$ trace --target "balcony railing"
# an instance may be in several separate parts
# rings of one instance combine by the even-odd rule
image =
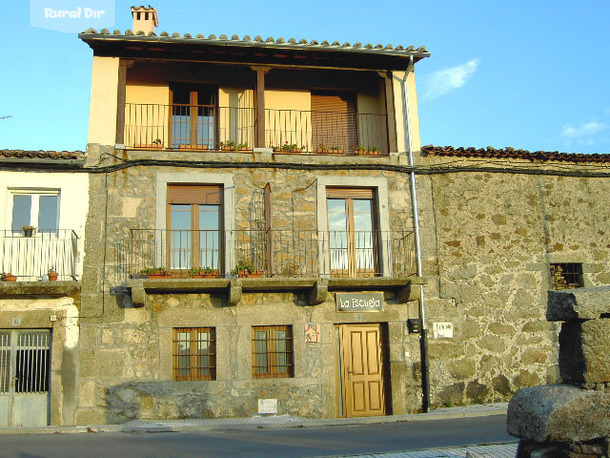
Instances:
[[[235,150],[250,150],[259,143],[255,138],[256,110],[249,108],[218,107],[206,105],[125,104],[125,131],[124,140],[127,147],[133,148],[202,150],[219,150],[223,147]],[[296,153],[339,154],[352,154],[358,153],[384,154],[388,152],[386,114],[323,112],[319,111],[280,109],[265,109],[265,147],[274,147],[280,151]]]
[[[21,231],[2,230],[0,234],[0,272],[11,273],[16,276],[18,281],[33,281],[45,279],[48,272],[52,266],[58,273],[58,280],[64,280],[76,279],[77,274],[76,269],[78,250],[78,237],[73,230],[62,230],[42,231],[28,237]]]
[[[308,277],[313,276],[336,277],[405,277],[415,275],[413,232],[409,231],[340,232],[284,230],[260,231],[253,230],[217,231],[156,230],[132,229],[126,242],[117,246],[120,264],[124,275],[137,276],[146,268],[161,267],[168,269],[173,277],[189,277],[188,270],[194,267],[207,267],[219,271],[220,276],[231,276],[231,271],[237,266],[249,265],[255,270],[261,270],[266,277]]]

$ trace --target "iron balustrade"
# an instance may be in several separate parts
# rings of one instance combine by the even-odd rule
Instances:
[[[65,280],[76,279],[77,273],[76,269],[78,253],[78,237],[74,230],[66,229],[38,231],[31,236],[26,236],[23,231],[4,230],[0,231],[0,271],[15,275],[19,281],[32,281],[45,279],[51,266],[58,274],[58,280]]]
[[[163,104],[138,104],[126,103],[125,108],[124,143],[129,148],[184,150],[251,150],[256,145],[255,128],[257,121],[257,112],[253,108],[219,107],[209,105]],[[353,154],[357,153],[388,154],[386,114],[364,113],[347,113],[284,109],[265,109],[265,133],[264,146],[273,148],[277,151],[325,154]]]
[[[138,229],[130,229],[128,240],[117,243],[118,265],[122,266],[123,275],[140,276],[143,270],[158,267],[167,269],[173,277],[188,277],[191,268],[207,268],[219,271],[219,276],[232,276],[236,266],[248,266],[253,270],[263,271],[266,277],[309,277],[314,276],[337,277],[361,277],[366,276],[405,277],[415,275],[413,231],[384,231],[350,232],[299,230],[235,230],[231,231]]]

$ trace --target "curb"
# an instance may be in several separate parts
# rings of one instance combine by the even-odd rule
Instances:
[[[307,419],[291,416],[279,416],[215,419],[165,420],[134,420],[123,424],[78,426],[61,426],[0,428],[0,435],[7,434],[66,434],[89,433],[162,433],[197,430],[248,428],[266,429],[303,428],[381,424],[404,422],[415,422],[499,415],[506,415],[508,403],[479,405],[450,408],[440,408],[427,413],[370,417],[327,419]]]

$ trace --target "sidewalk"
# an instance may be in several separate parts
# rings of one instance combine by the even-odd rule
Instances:
[[[427,413],[376,417],[325,419],[308,419],[292,416],[262,416],[243,418],[164,420],[134,420],[123,424],[111,425],[65,426],[56,426],[21,428],[0,428],[0,434],[38,434],[122,432],[127,433],[155,433],[218,429],[223,428],[247,428],[270,429],[340,426],[370,424],[431,421],[444,419],[476,417],[506,414],[508,403],[500,403],[436,409]],[[475,457],[512,458],[516,455],[517,439],[514,443],[508,444],[461,447],[361,455],[365,457],[406,458]]]

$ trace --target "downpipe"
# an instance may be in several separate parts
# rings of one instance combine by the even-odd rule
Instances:
[[[402,97],[405,140],[405,145],[407,150],[409,165],[411,169],[410,177],[412,208],[414,227],[414,233],[416,253],[417,273],[418,277],[423,277],[422,257],[420,231],[420,224],[418,210],[418,202],[416,188],[416,175],[414,171],[414,162],[410,116],[408,101],[408,96],[406,79],[410,72],[414,71],[414,67],[413,56],[410,56],[409,66],[402,79]],[[426,312],[424,292],[424,285],[421,283],[419,298],[418,297],[419,315],[421,320],[420,337],[421,370],[422,384],[422,409],[424,413],[429,411],[430,405],[429,355],[428,352],[428,331],[426,321]]]

